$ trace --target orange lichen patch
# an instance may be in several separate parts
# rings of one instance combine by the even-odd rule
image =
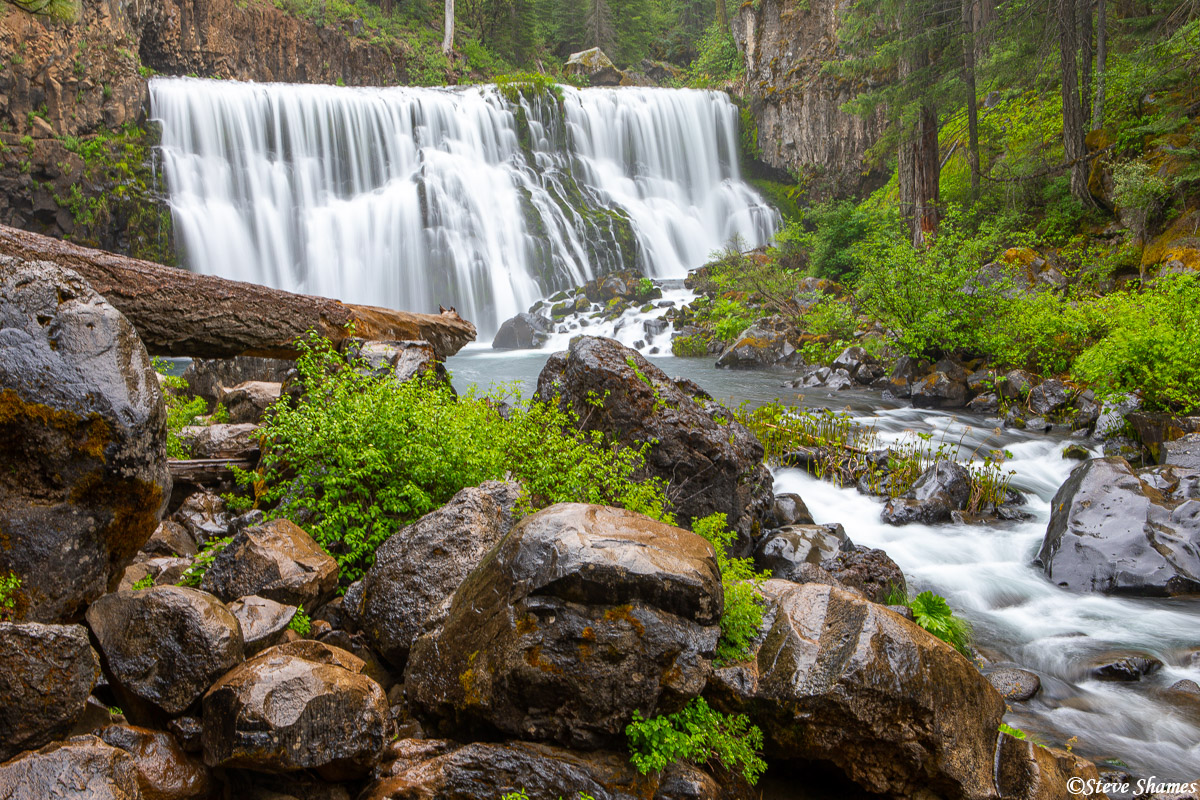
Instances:
[[[535,617],[531,614],[525,614],[517,623],[516,630],[518,634],[525,635],[536,632],[538,628]]]
[[[563,674],[563,670],[559,667],[542,657],[542,645],[536,645],[524,652],[524,661],[530,666],[538,669],[546,673],[559,675]]]
[[[645,632],[644,625],[632,613],[632,606],[627,604],[609,609],[605,611],[604,616],[605,620],[610,622],[623,621],[627,623],[632,627],[639,637],[644,636]]]
[[[465,705],[473,705],[478,706],[483,704],[483,698],[477,683],[477,677],[474,665],[480,651],[474,651],[468,658],[468,668],[460,674],[459,681],[464,693],[463,701]]]
[[[586,626],[581,633],[581,638],[588,642],[596,642],[596,635],[594,629],[590,626]]]
[[[70,445],[76,452],[104,461],[104,450],[113,438],[112,426],[100,414],[92,413],[85,418],[73,412],[53,408],[43,404],[24,401],[13,389],[0,390],[0,426],[12,425],[21,426],[32,424],[63,432],[72,438]]]
[[[1177,261],[1192,269],[1200,269],[1200,213],[1200,209],[1192,209],[1183,214],[1165,231],[1150,242],[1143,250],[1141,262],[1142,268]]]
[[[1030,248],[1024,247],[1010,248],[1004,252],[1003,257],[1006,263],[1012,264],[1016,263],[1027,267],[1036,261],[1042,258],[1038,253]]]
[[[104,508],[112,511],[112,521],[96,534],[108,543],[110,564],[118,565],[132,558],[151,536],[159,523],[159,513],[163,498],[162,489],[159,485],[135,479],[119,478],[104,473],[102,469],[96,469],[84,476],[73,485],[68,496],[69,502],[88,508]]]

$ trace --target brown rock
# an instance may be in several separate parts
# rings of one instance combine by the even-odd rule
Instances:
[[[240,423],[261,424],[266,409],[281,397],[282,382],[252,381],[245,381],[221,393],[220,401],[225,407],[229,415],[231,423]]]
[[[205,760],[210,766],[237,767],[277,772],[316,768],[332,780],[366,773],[392,733],[386,695],[376,682],[345,665],[361,669],[362,660],[315,642],[298,642],[268,649],[225,675],[205,694],[203,702],[203,740]]]
[[[243,638],[237,619],[212,595],[195,589],[177,586],[157,586],[136,592],[122,592],[106,595],[88,609],[87,620],[99,645],[105,668],[121,697],[122,706],[132,714],[145,715],[140,708],[144,703],[169,716],[181,714],[220,676],[243,659]]]
[[[513,737],[548,740],[584,747],[624,744],[623,730],[635,708],[651,715],[656,709],[672,710],[702,690],[716,644],[723,599],[712,546],[700,537],[629,511],[582,504],[559,504],[525,518],[478,566],[455,594],[444,622],[414,645],[404,677],[412,705],[452,730],[494,729]]]
[[[0,623],[0,763],[22,751],[36,748],[67,734],[84,712],[87,699],[100,674],[99,661],[89,642],[86,629],[78,625],[48,625],[37,623]]]
[[[142,548],[141,553],[157,556],[195,556],[197,552],[196,543],[186,528],[180,523],[170,520],[163,520],[156,529],[154,533]]]
[[[198,545],[202,546],[212,539],[227,536],[233,515],[228,512],[225,502],[219,495],[211,492],[198,492],[187,497],[179,509],[173,514],[173,519],[184,527]]]
[[[208,796],[210,785],[208,770],[198,760],[188,755],[169,733],[123,724],[106,727],[99,736],[105,743],[129,753],[133,758],[137,769],[139,786],[143,800],[183,800]]]
[[[215,424],[204,426],[188,426],[179,435],[190,443],[191,455],[195,458],[248,459],[253,461],[257,459],[261,450],[260,438],[262,431],[260,425],[249,423],[241,424]]]
[[[1068,797],[1086,800],[1108,800],[1103,792],[1079,792],[1075,790],[1076,783],[1083,788],[1089,780],[1099,782],[1099,775],[1094,764],[1064,751],[1040,746],[1028,740],[1020,740],[1006,733],[1001,733],[998,745],[996,783],[1002,797],[1017,800],[1061,800]]]
[[[283,604],[314,609],[330,598],[336,589],[338,574],[337,562],[330,556],[300,527],[285,519],[276,519],[238,532],[211,564],[202,581],[201,588],[228,602],[250,595],[257,595]]]
[[[239,599],[229,604],[229,610],[238,621],[242,631],[245,645],[245,653],[248,657],[262,650],[280,643],[297,611],[296,607],[282,604],[256,595],[251,595]]]
[[[0,765],[0,796],[7,800],[45,800],[61,798],[79,798],[83,800],[144,800],[139,788],[137,768],[133,758],[122,750],[109,746],[95,736],[85,735],[50,744],[37,751],[31,751]]]

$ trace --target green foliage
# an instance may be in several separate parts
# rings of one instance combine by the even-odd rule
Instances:
[[[718,761],[723,768],[740,775],[753,786],[766,769],[766,764],[760,755],[763,744],[763,734],[744,714],[726,715],[711,709],[703,698],[694,698],[680,712],[647,720],[635,709],[632,721],[626,728],[632,763],[642,774],[662,770],[671,764],[684,761],[703,766]]]
[[[837,280],[854,280],[858,266],[855,258],[854,246],[865,239],[876,222],[864,208],[850,201],[828,201],[809,210],[805,218],[807,226],[811,226],[812,230],[799,237],[809,250],[809,271],[814,276]]]
[[[304,610],[303,604],[298,606],[296,611],[289,623],[287,627],[301,637],[307,637],[311,631],[311,619]]]
[[[160,381],[164,391],[163,395],[167,413],[167,442],[166,447],[168,457],[176,459],[190,459],[190,450],[179,436],[184,427],[196,424],[199,418],[207,413],[207,402],[202,398],[184,394],[187,384],[182,377],[169,375],[169,363],[156,357],[152,361],[152,365],[156,372],[164,376]]]
[[[725,515],[718,513],[693,521],[693,531],[713,544],[721,575],[725,604],[720,624],[721,634],[716,653],[718,663],[727,665],[752,659],[751,645],[761,631],[764,612],[764,603],[757,586],[767,575],[755,571],[751,558],[730,558],[728,553],[736,534],[728,529]]]
[[[550,404],[517,401],[505,417],[498,412],[496,399],[468,394],[457,399],[448,387],[433,381],[415,380],[403,383],[375,378],[349,367],[327,342],[314,335],[302,342],[297,367],[306,395],[297,405],[277,404],[264,429],[264,448],[259,472],[242,474],[241,483],[254,486],[257,502],[273,506],[267,516],[292,518],[339,562],[343,582],[355,581],[372,562],[375,548],[405,524],[439,507],[462,488],[509,476],[523,484],[528,509],[569,501],[621,506],[669,521],[662,481],[635,479],[644,462],[641,451],[607,445],[599,432],[580,432],[571,416]]]
[[[519,93],[523,93],[533,96],[548,94],[561,103],[563,99],[563,92],[561,86],[555,81],[546,75],[539,73],[524,72],[520,73],[499,75],[493,79],[501,93],[511,102],[517,102]]]
[[[19,8],[30,13],[63,22],[74,22],[79,14],[79,3],[75,0],[8,0]]]
[[[912,610],[916,624],[953,647],[965,656],[970,657],[971,628],[967,621],[955,615],[944,598],[930,591],[926,591],[914,597],[907,597],[894,586],[892,591],[884,602],[888,605],[905,605]]]
[[[1117,293],[1097,302],[1097,312],[1105,321],[1107,329],[1104,335],[1075,360],[1072,371],[1076,377],[1090,383],[1100,396],[1139,391],[1146,409],[1190,413],[1200,411],[1200,333],[1200,278],[1190,275],[1164,277],[1142,292]]]
[[[1026,732],[1008,725],[1008,724],[1002,722],[999,726],[999,731],[1009,735],[1019,740],[1026,740],[1027,736]]]
[[[182,575],[177,585],[195,587],[199,586],[208,569],[216,558],[233,539],[228,536],[209,540],[199,552],[191,565]]]
[[[152,575],[148,574],[144,576],[144,577],[133,583],[131,589],[134,591],[138,591],[150,588],[155,585],[154,578]]]
[[[14,619],[18,602],[17,594],[22,584],[22,579],[14,573],[10,572],[6,575],[0,576],[0,622],[8,622]]]
[[[704,357],[708,355],[708,343],[702,336],[696,335],[687,335],[674,337],[671,345],[673,354],[678,357]]]
[[[714,19],[697,43],[698,55],[689,68],[689,85],[703,87],[717,87],[722,88],[737,82],[744,74],[744,66],[741,55],[730,32]]]
[[[1142,160],[1131,160],[1113,167],[1113,198],[1123,217],[1128,220],[1132,231],[1137,240],[1141,241],[1145,239],[1149,226],[1160,213],[1171,192],[1171,186],[1167,179],[1158,174],[1151,165]]]

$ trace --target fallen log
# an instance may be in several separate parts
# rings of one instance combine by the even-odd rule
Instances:
[[[312,329],[337,344],[352,335],[371,340],[426,340],[433,346],[437,359],[445,359],[476,338],[476,327],[453,312],[425,314],[348,304],[331,299],[293,293],[174,268],[90,248],[0,224],[0,254],[31,261],[49,261],[78,272],[133,324],[150,354],[176,357],[221,358],[239,355],[281,358],[296,357],[295,341]]]
[[[255,462],[250,459],[226,458],[211,458],[207,459],[169,459],[168,470],[174,482],[183,482],[197,484],[231,481],[233,477],[232,467],[237,467],[244,470],[252,470]]]

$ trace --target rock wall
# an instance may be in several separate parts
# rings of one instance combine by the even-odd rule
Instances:
[[[838,0],[761,0],[741,5],[731,20],[733,35],[744,57],[746,72],[741,88],[758,127],[758,145],[761,160],[771,167],[791,173],[808,186],[810,200],[868,192],[887,179],[881,169],[866,164],[864,154],[883,132],[883,114],[865,118],[840,110],[854,95],[854,86],[822,73],[822,63],[838,57],[837,30],[846,3]]]

